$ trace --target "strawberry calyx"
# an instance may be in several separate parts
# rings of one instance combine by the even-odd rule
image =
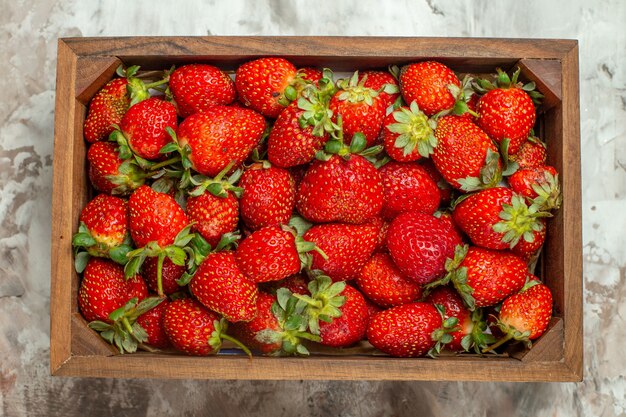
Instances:
[[[433,153],[434,149],[437,145],[437,140],[434,134],[436,123],[434,119],[429,119],[419,108],[416,102],[414,101],[410,104],[409,109],[403,107],[393,112],[393,117],[397,123],[390,124],[386,128],[390,131],[400,135],[395,139],[394,146],[403,150],[404,156],[410,155],[416,147],[419,153],[422,157],[427,158]]]
[[[80,222],[79,228],[77,233],[72,236],[72,244],[77,253],[82,249],[86,249],[87,258],[81,261],[85,262],[81,269],[75,264],[78,273],[83,271],[89,256],[108,258],[124,266],[127,261],[126,254],[132,250],[131,245],[132,241],[128,232],[120,245],[116,242],[108,242],[105,240],[94,238],[91,232],[84,222]]]
[[[341,317],[342,313],[340,308],[345,302],[345,297],[340,295],[346,287],[346,283],[343,281],[333,283],[330,277],[320,273],[313,279],[309,282],[308,287],[310,295],[292,294],[298,300],[297,307],[303,309],[308,325],[309,332],[315,335],[320,335],[320,329],[319,324],[320,320],[329,323],[335,318]]]
[[[181,287],[189,284],[199,266],[204,260],[208,254],[225,250],[230,250],[234,248],[241,235],[235,232],[224,233],[214,249],[199,233],[195,233],[193,237],[189,242],[188,246],[184,249],[189,257],[187,264],[187,269],[176,282]]]
[[[532,188],[538,196],[531,200],[531,207],[534,207],[538,211],[546,212],[545,211],[557,210],[560,208],[562,201],[562,196],[558,178],[558,174],[553,175],[548,171],[544,169],[544,175],[545,181],[540,183],[536,183],[532,185]]]
[[[242,169],[235,170],[231,175],[224,179],[227,174],[231,171],[235,164],[233,160],[221,171],[213,178],[209,178],[200,174],[191,176],[190,181],[195,186],[189,193],[190,196],[200,196],[206,191],[217,197],[225,198],[228,197],[228,191],[232,192],[239,198],[243,192],[243,189],[234,185],[240,178],[243,173]]]
[[[488,148],[486,154],[485,163],[481,169],[479,177],[468,177],[456,180],[461,185],[461,190],[468,192],[476,191],[494,187],[499,184],[502,178],[502,171],[499,164],[500,156],[499,152],[495,152]]]
[[[352,138],[349,146],[344,143],[342,115],[338,115],[337,119],[337,123],[333,123],[334,129],[333,133],[331,134],[332,138],[326,142],[323,149],[317,152],[315,156],[317,160],[325,161],[329,160],[334,155],[340,156],[348,161],[353,154],[361,155],[373,163],[375,162],[375,156],[379,154],[384,149],[382,145],[377,145],[367,148],[367,141],[364,134],[360,132],[355,133]]]
[[[354,104],[364,102],[369,106],[373,106],[373,99],[379,95],[379,92],[370,88],[363,86],[368,76],[364,76],[360,81],[358,80],[359,76],[358,71],[355,71],[351,78],[338,80],[337,86],[341,91],[338,96],[339,101],[347,101]]]
[[[485,348],[496,341],[496,338],[491,334],[485,332],[488,327],[486,320],[483,317],[483,313],[481,309],[476,309],[471,313],[472,328],[471,332],[464,336],[461,340],[461,345],[466,352],[473,351],[478,354],[482,353],[481,349]]]
[[[99,333],[101,337],[118,348],[121,354],[135,352],[137,348],[148,340],[148,335],[141,325],[136,322],[138,317],[143,314],[159,305],[166,298],[160,297],[148,297],[139,302],[137,297],[130,300],[123,306],[111,312],[108,318],[109,323],[97,320],[89,323],[88,326]]]
[[[438,116],[440,117],[449,114],[461,115],[468,113],[475,117],[480,117],[477,113],[469,108],[468,103],[475,93],[475,91],[472,86],[473,81],[473,77],[468,74],[463,79],[460,87],[454,84],[447,84],[448,91],[449,91],[455,99],[455,103],[452,109],[442,111]]]
[[[530,243],[534,242],[535,236],[534,232],[540,232],[544,226],[540,219],[546,217],[551,217],[550,213],[545,211],[541,211],[539,205],[532,204],[528,206],[525,201],[523,196],[514,193],[510,204],[502,204],[502,209],[499,215],[501,221],[491,226],[494,232],[503,234],[501,242],[508,243],[511,249],[523,238],[526,242]]]
[[[328,255],[320,248],[313,242],[307,241],[302,237],[302,235],[297,228],[287,225],[282,225],[281,228],[283,230],[291,233],[294,235],[296,248],[297,250],[301,265],[301,270],[305,268],[310,269],[313,260],[311,252],[314,251],[318,253],[322,256],[324,260],[328,260]]]
[[[331,70],[325,68],[323,71],[323,77],[318,81],[317,85],[313,83],[308,84],[301,92],[300,96],[297,100],[297,107],[304,112],[299,116],[298,122],[302,130],[308,126],[312,126],[312,135],[320,137],[335,131],[335,127],[332,121],[333,112],[329,107],[330,100],[335,93],[336,89],[333,79],[333,75]]]
[[[445,345],[449,344],[453,341],[453,337],[450,333],[460,330],[458,317],[450,317],[445,320],[445,307],[439,304],[434,305],[442,318],[442,326],[431,333],[431,339],[437,343],[428,351],[427,355],[435,359],[440,354]]]
[[[439,286],[446,285],[451,282],[463,301],[470,311],[474,311],[476,309],[475,304],[475,300],[473,296],[474,289],[467,284],[467,267],[461,267],[461,264],[465,258],[469,250],[469,245],[465,244],[463,245],[457,245],[455,248],[454,258],[446,258],[445,266],[447,273],[443,278],[434,281],[424,286],[425,294],[427,294],[431,289]]]
[[[517,67],[511,78],[505,71],[500,68],[496,69],[497,73],[495,81],[495,84],[487,79],[478,79],[472,82],[472,88],[477,92],[483,94],[497,88],[502,89],[519,88],[525,91],[531,98],[533,102],[537,105],[541,103],[541,99],[544,98],[543,94],[535,90],[536,86],[534,82],[530,82],[525,84],[517,81],[521,72],[521,68]]]
[[[214,321],[214,329],[208,339],[208,342],[212,349],[214,353],[218,353],[221,349],[223,340],[227,340],[233,343],[243,351],[250,358],[252,358],[252,354],[250,350],[241,342],[235,338],[227,334],[226,333],[228,326],[228,322],[222,317],[219,321],[217,320]]]
[[[159,88],[159,87],[169,82],[169,77],[174,68],[161,72],[145,72],[143,75],[138,73],[140,66],[132,66],[125,69],[122,64],[117,68],[116,72],[120,77],[124,77],[128,79],[127,89],[130,99],[131,99],[130,106],[132,106],[151,97],[149,90],[154,89],[164,92],[166,90]],[[149,83],[144,82],[141,78],[150,77],[157,74],[162,76],[163,78],[153,82]]]

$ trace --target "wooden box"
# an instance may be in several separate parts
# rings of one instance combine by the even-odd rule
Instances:
[[[544,381],[581,381],[583,367],[581,215],[578,70],[578,49],[576,40],[558,40],[434,38],[316,37],[137,37],[133,38],[71,38],[59,40],[56,95],[53,197],[52,214],[51,339],[51,371],[53,375],[101,377],[232,379],[419,380]],[[307,358],[248,357],[232,355],[197,357],[145,353],[120,355],[88,327],[78,310],[77,293],[79,278],[73,267],[71,239],[76,229],[81,208],[87,203],[90,192],[86,171],[86,144],[82,136],[82,126],[89,100],[113,75],[119,64],[140,64],[144,70],[195,62],[210,63],[225,69],[233,69],[241,63],[262,56],[283,56],[298,66],[326,66],[338,71],[386,67],[390,64],[401,64],[428,59],[440,60],[459,72],[486,73],[500,67],[507,70],[519,64],[525,80],[534,80],[545,98],[539,112],[541,135],[548,143],[548,162],[560,171],[564,198],[562,207],[551,220],[539,273],[554,293],[554,317],[549,329],[529,351],[511,351],[509,355],[480,357],[472,355],[444,356],[439,358],[401,359],[377,356],[353,355],[330,356],[318,355]]]

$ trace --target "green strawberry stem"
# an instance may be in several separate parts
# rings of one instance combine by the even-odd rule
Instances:
[[[124,316],[121,320],[122,323],[127,332],[132,335],[133,334],[133,330],[131,325],[128,319],[128,317]]]
[[[166,160],[150,166],[151,171],[147,172],[145,176],[148,177],[152,176],[152,175],[156,174],[159,169],[171,164],[173,164],[180,161],[182,157],[178,156],[176,156]]]
[[[158,81],[146,84],[145,83],[145,88],[148,89],[156,87],[164,84],[168,82],[169,81],[169,77],[167,77]]]
[[[162,278],[162,272],[163,264],[166,254],[165,252],[160,252],[158,256],[157,263],[157,285],[158,295],[161,297],[165,296],[164,295],[163,291]]]
[[[513,338],[513,334],[509,333],[504,337],[499,340],[495,343],[487,347],[482,350],[482,353],[487,353],[499,347]]]
[[[252,354],[251,352],[243,343],[236,339],[226,334],[222,333],[220,336],[222,339],[227,340],[233,343],[238,346],[241,350],[243,350],[250,359],[252,359]]]
[[[318,309],[322,309],[324,303],[320,300],[316,300],[311,298],[310,296],[297,294],[293,294],[294,297],[304,302],[310,306]]]

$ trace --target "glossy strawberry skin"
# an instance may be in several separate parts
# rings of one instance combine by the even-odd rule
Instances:
[[[534,340],[541,336],[546,330],[552,315],[552,306],[553,300],[551,292],[549,288],[541,283],[533,286],[521,293],[513,295],[508,298],[503,302],[499,315],[500,321],[505,325],[513,327],[522,333],[526,331],[531,332],[527,339]]]
[[[440,63],[432,61],[426,61],[405,66],[401,69],[400,78],[401,91],[405,102],[409,104],[415,101],[419,107],[426,115],[431,116],[443,110],[449,109],[454,106],[455,100],[453,96],[449,91],[447,86],[451,84],[453,85],[460,86],[460,82],[452,70],[446,66]]]
[[[146,344],[163,350],[171,346],[163,325],[165,313],[169,303],[167,299],[164,299],[160,304],[138,317],[136,323],[140,325],[146,332],[148,336]]]
[[[228,75],[215,66],[203,64],[191,64],[179,67],[170,75],[169,86],[181,117],[187,117],[192,114],[204,111],[215,105],[229,105],[235,100],[236,96],[235,84]]]
[[[186,272],[186,267],[174,264],[169,258],[165,257],[163,262],[162,271],[162,283],[163,293],[167,295],[180,291],[182,287],[178,285],[176,281]],[[142,266],[142,275],[151,291],[158,292],[157,273],[158,257],[147,257]]]
[[[144,185],[139,188],[131,195],[129,200],[130,220],[130,231],[132,239],[138,247],[142,247],[155,240],[159,246],[163,248],[174,243],[175,236],[189,223],[187,216],[183,210],[173,197],[167,194],[156,192],[149,187]]]
[[[189,157],[195,170],[203,175],[214,177],[234,160],[235,166],[239,166],[259,142],[265,129],[265,119],[259,114],[249,109],[223,106],[214,106],[201,113],[196,113],[188,117],[181,123],[177,132],[179,145],[183,147],[188,144],[191,149]]]
[[[340,308],[342,314],[339,318],[334,318],[331,323],[319,321],[320,333],[320,343],[327,346],[338,347],[348,347],[365,338],[367,329],[369,316],[366,302],[362,294],[351,286],[347,285],[341,294],[345,298],[345,302]]]
[[[366,77],[367,78],[363,85],[363,86],[379,92],[378,99],[382,100],[385,109],[392,105],[400,95],[400,93],[388,93],[381,91],[385,86],[387,84],[393,85],[399,88],[397,80],[387,71],[364,71],[359,73],[359,81]]]
[[[453,339],[450,343],[446,344],[446,347],[454,351],[464,351],[461,342],[464,337],[472,332],[474,325],[471,316],[471,312],[465,306],[462,299],[454,289],[447,287],[437,287],[425,298],[425,302],[435,305],[440,305],[445,308],[444,320],[453,317],[458,318],[458,325],[459,329],[450,333]]]
[[[90,258],[85,268],[78,295],[78,303],[83,316],[88,321],[100,320],[110,323],[109,314],[121,307],[132,298],[137,297],[139,302],[148,296],[147,287],[141,276],[136,275],[126,280],[124,274],[123,266],[109,260],[101,258]]]
[[[436,184],[439,189],[440,193],[440,200],[444,205],[448,205],[452,199],[453,189],[448,182],[446,182],[442,175],[437,169],[431,159],[427,159],[420,162],[420,166],[427,172],[430,177]]]
[[[239,203],[241,217],[247,227],[253,230],[257,230],[267,226],[285,224],[289,223],[295,204],[295,180],[288,170],[272,166],[265,168],[260,164],[255,164],[244,172],[238,184],[243,190]]]
[[[488,150],[498,153],[497,148],[486,133],[466,118],[459,116],[447,116],[440,118],[435,133],[438,143],[432,155],[432,161],[445,180],[457,189],[461,189],[460,179],[471,177],[480,178],[481,169],[485,166],[485,162]],[[498,165],[500,168],[502,162],[498,161]]]
[[[268,57],[246,62],[237,69],[235,81],[237,91],[239,95],[239,99],[247,106],[267,117],[276,118],[282,111],[285,106],[278,102],[285,90],[295,79],[297,72],[295,66],[283,58]]]
[[[126,78],[117,78],[108,83],[94,96],[89,105],[89,110],[83,126],[83,134],[88,143],[92,143],[107,139],[108,135],[114,130],[113,124],[119,124],[130,105],[130,98],[127,92],[127,88],[128,82]]]
[[[330,222],[334,221],[359,224],[379,214],[382,208],[384,191],[380,174],[372,164],[364,158],[358,155],[351,155],[348,160],[334,154],[328,161],[314,161],[299,185],[296,198],[296,207],[301,215],[312,222]]]
[[[467,269],[467,285],[473,288],[472,295],[475,301],[475,306],[479,308],[495,305],[509,296],[517,292],[524,286],[528,272],[528,267],[522,259],[508,251],[498,251],[475,247],[470,247],[467,254],[460,266]]]
[[[208,192],[205,192],[198,196],[189,197],[187,201],[187,214],[191,222],[195,222],[191,229],[200,234],[212,247],[216,247],[221,238],[224,234],[236,230],[239,219],[239,202],[237,198],[231,191],[227,191],[227,197],[216,196]]]
[[[256,306],[258,291],[257,285],[245,277],[237,265],[234,252],[224,251],[209,254],[200,265],[190,282],[189,287],[193,295],[206,307],[220,314],[230,322],[251,321],[257,314]]]
[[[367,142],[367,147],[373,146],[377,141],[385,116],[385,101],[376,97],[372,98],[372,105],[369,104],[364,101],[353,103],[348,100],[343,100],[339,98],[344,90],[339,90],[329,102],[329,107],[333,113],[333,121],[337,124],[339,115],[341,114],[344,139],[345,143],[350,143],[353,136],[358,132],[364,135]]]
[[[382,253],[387,252],[386,242],[387,232],[389,227],[389,223],[380,217],[374,217],[369,223],[378,228],[378,232],[376,240],[376,244],[374,249],[374,253]]]
[[[532,242],[528,242],[523,238],[510,250],[515,254],[519,256],[526,261],[529,261],[533,254],[540,250],[544,243],[546,238],[547,229],[545,220],[541,219],[542,227],[540,230],[532,232],[534,237]]]
[[[298,76],[306,80],[311,82],[316,83],[323,77],[323,72],[320,70],[316,68],[310,67],[306,67],[302,68],[299,68],[297,71]]]
[[[392,356],[399,357],[417,357],[425,355],[436,343],[432,338],[432,333],[442,326],[442,317],[432,304],[418,302],[394,307],[379,313],[371,320],[367,330],[367,339],[374,347]]]
[[[510,159],[518,164],[521,169],[539,167],[545,165],[547,157],[547,153],[545,145],[537,141],[532,141],[529,139],[522,143],[517,153],[510,155]]]
[[[528,138],[530,131],[536,122],[536,114],[534,105],[529,95],[520,88],[511,88],[505,89],[497,88],[487,92],[481,97],[477,105],[478,118],[477,123],[492,139],[499,143],[505,138],[510,139],[509,154],[517,153],[521,144]]]
[[[532,199],[538,197],[538,195],[532,186],[536,184],[539,185],[547,183],[545,176],[546,172],[554,176],[558,175],[555,168],[551,166],[541,166],[539,167],[527,168],[519,169],[508,178],[509,184],[513,191],[524,196]]]
[[[413,211],[428,214],[434,213],[438,208],[440,201],[440,194],[439,189],[428,173],[419,165],[412,163],[402,163],[393,161],[386,164],[379,169],[382,179],[384,194],[384,202],[381,214],[385,218],[390,220],[394,218],[399,214],[403,212]]]
[[[312,252],[312,270],[320,269],[334,281],[343,281],[355,278],[371,256],[376,245],[379,231],[379,227],[370,224],[356,225],[336,223],[312,226],[304,235],[304,240],[315,243],[328,257],[326,261],[318,252]]]
[[[159,150],[168,143],[172,141],[172,139],[165,129],[169,127],[175,131],[178,125],[176,109],[172,104],[159,98],[152,97],[142,101],[130,107],[120,122],[120,127],[128,141],[130,147],[134,153],[143,158],[149,160],[158,160],[163,159],[164,155],[160,154]]]
[[[286,168],[292,167],[308,163],[314,159],[316,152],[323,148],[328,139],[328,135],[325,131],[322,136],[317,136],[313,135],[313,127],[308,125],[303,128],[300,125],[298,120],[304,112],[295,102],[288,105],[285,109],[278,117],[275,122],[268,138],[268,160],[273,164],[279,167]]]
[[[387,235],[387,247],[392,258],[400,271],[419,284],[426,284],[445,274],[445,262],[447,258],[453,258],[455,247],[463,242],[457,232],[445,221],[430,215],[414,212],[408,212],[400,215],[391,222]]]
[[[220,317],[215,313],[207,309],[197,301],[190,298],[178,299],[171,302],[167,306],[163,320],[163,325],[169,340],[175,349],[190,355],[201,356],[206,356],[213,353],[216,353],[209,343],[209,339],[215,329],[215,322],[220,320]]]
[[[294,234],[289,231],[284,230],[279,226],[269,226],[256,231],[239,243],[235,255],[238,267],[247,278],[256,283],[281,280],[300,271],[301,263],[299,257]]]
[[[80,215],[80,221],[85,224],[90,234],[96,241],[97,245],[92,248],[88,248],[89,253],[93,256],[101,256],[108,257],[108,250],[123,244],[129,231],[129,222],[128,205],[126,201],[120,198],[103,194],[99,194],[84,207]]]
[[[380,306],[386,308],[409,303],[419,300],[422,294],[422,290],[419,285],[402,274],[395,265],[389,255],[385,253],[375,253],[362,269],[356,278],[356,283],[363,293],[371,300]]]
[[[97,142],[91,145],[87,153],[87,159],[89,163],[89,169],[88,174],[91,182],[95,189],[105,194],[118,195],[125,195],[129,194],[144,183],[144,178],[137,169],[129,174],[121,174],[120,168],[124,162],[119,156],[116,144],[109,142]]]
[[[259,292],[257,300],[257,314],[255,318],[248,322],[242,322],[234,323],[230,329],[235,337],[250,349],[257,350],[264,354],[269,354],[279,351],[282,347],[282,342],[266,343],[260,341],[256,338],[260,333],[266,330],[272,330],[276,332],[281,332],[282,330],[278,321],[271,310],[272,306],[276,300],[276,296],[271,295],[263,292]]]

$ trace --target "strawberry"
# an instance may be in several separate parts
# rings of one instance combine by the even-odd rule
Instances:
[[[273,294],[276,294],[277,290],[281,288],[287,288],[291,293],[304,295],[309,294],[308,289],[308,284],[309,280],[303,274],[299,273],[279,281],[271,281],[264,285],[263,288]]]
[[[390,255],[400,271],[419,284],[426,284],[444,274],[446,259],[453,256],[456,245],[461,244],[461,237],[447,222],[434,216],[415,212],[408,212],[399,215],[390,224],[387,235],[387,245]]]
[[[368,147],[374,145],[378,138],[385,115],[386,103],[385,99],[378,98],[378,92],[370,88],[364,86],[365,80],[358,81],[358,71],[348,80],[342,80],[338,81],[339,90],[335,94],[330,101],[329,107],[333,114],[333,121],[342,127],[343,135],[344,139],[349,142],[357,132],[363,133]]]
[[[522,143],[517,153],[510,155],[510,160],[517,163],[521,169],[539,167],[545,165],[547,157],[546,145],[536,137],[530,136],[527,140]]]
[[[539,223],[540,227],[539,230],[533,230],[533,238],[532,242],[528,242],[528,241],[524,239],[520,239],[519,241],[511,250],[513,253],[519,256],[524,260],[529,261],[533,255],[537,253],[543,245],[545,241],[547,229],[545,219],[539,219]]]
[[[502,166],[497,148],[486,134],[477,126],[466,118],[459,116],[446,116],[439,119],[435,133],[437,145],[432,155],[432,159],[437,169],[446,181],[459,190],[468,191],[492,187],[498,184],[501,178],[501,170]]]
[[[230,322],[249,321],[253,319],[257,313],[256,305],[258,293],[258,289],[254,282],[245,277],[237,265],[234,252],[228,251],[209,253],[199,266],[190,282],[189,287],[193,295],[206,307],[220,314]]]
[[[416,102],[412,102],[409,107],[404,106],[397,109],[387,115],[384,120],[381,135],[385,150],[392,159],[403,162],[415,161],[421,158],[428,158],[438,144],[434,134],[436,124],[434,120],[428,118],[419,108]]]
[[[368,328],[374,316],[384,310],[383,309],[375,303],[364,296],[365,301],[366,303],[368,314]]]
[[[88,174],[91,182],[95,189],[103,193],[114,195],[127,195],[144,183],[146,175],[140,167],[132,160],[124,160],[120,158],[115,144],[110,142],[96,142],[90,146],[86,156],[89,163],[89,169]]]
[[[194,170],[206,176],[216,176],[227,166],[231,163],[238,167],[259,143],[265,129],[265,120],[261,115],[251,110],[242,108],[221,106],[214,106],[201,113],[196,113],[188,117],[181,123],[177,132],[177,140],[180,147],[187,156]]]
[[[163,260],[162,271],[162,290],[164,294],[169,295],[182,290],[182,288],[177,282],[186,271],[186,267],[182,265],[177,265],[168,258],[167,257]],[[150,290],[158,292],[158,257],[149,257],[144,262],[142,266],[142,274]]]
[[[311,82],[314,83],[318,82],[323,76],[323,72],[317,68],[309,67],[305,67],[297,70],[298,77]]]
[[[527,139],[536,119],[536,112],[532,97],[526,90],[530,91],[534,90],[534,83],[530,83],[522,87],[516,84],[520,71],[519,67],[511,79],[505,72],[498,68],[497,87],[485,80],[479,81],[479,90],[487,92],[479,99],[477,106],[478,119],[477,123],[495,142],[502,143],[505,138],[509,139],[508,151],[510,155],[517,153],[522,143]]]
[[[439,189],[440,193],[440,199],[442,204],[447,205],[451,202],[452,198],[453,190],[449,183],[445,181],[442,175],[437,169],[431,159],[426,159],[420,162],[421,167],[425,170],[430,177],[437,185]]]
[[[394,307],[379,313],[373,317],[367,329],[367,339],[374,347],[392,356],[401,357],[418,357],[424,355],[435,346],[437,342],[433,337],[435,331],[441,328],[443,324],[441,313],[431,304],[419,302]]]
[[[295,180],[288,170],[272,166],[267,163],[257,163],[250,166],[242,175],[239,185],[243,190],[239,205],[241,218],[249,229],[257,230],[266,226],[285,224],[289,223],[295,204]]]
[[[415,101],[418,106],[428,117],[445,110],[453,108],[455,102],[455,98],[448,88],[448,85],[460,86],[461,84],[459,80],[452,70],[443,64],[435,61],[426,61],[408,65],[401,68],[399,80],[403,98],[405,102],[410,104]]]
[[[377,217],[369,222],[377,227],[379,231],[377,236],[376,243],[374,250],[374,253],[387,252],[386,241],[387,234],[389,223],[381,218]]]
[[[125,78],[117,78],[107,83],[101,90],[99,90],[90,102],[88,113],[83,126],[83,133],[86,140],[90,143],[105,140],[111,132],[115,129],[113,125],[119,124],[130,105],[131,100],[127,90],[128,80]]]
[[[251,355],[248,349],[238,341],[225,333],[227,329],[227,322],[215,313],[207,309],[196,300],[188,298],[173,300],[167,307],[163,321],[163,327],[171,343],[176,349],[189,355],[204,356],[218,353],[222,345],[222,340],[228,340],[235,343],[247,354]]]
[[[538,167],[520,169],[508,177],[509,185],[513,191],[531,200],[540,207],[541,210],[550,210],[560,208],[561,196],[556,168],[547,165]]]
[[[125,263],[125,255],[130,249],[129,222],[128,205],[126,201],[120,198],[103,194],[99,194],[84,207],[80,215],[80,224],[78,233],[74,235],[72,242],[74,247],[84,247],[91,256],[97,256],[111,258],[119,263]]]
[[[388,254],[384,253],[377,253],[372,256],[362,269],[356,278],[357,285],[366,296],[377,304],[383,307],[390,307],[410,303],[420,299],[422,292],[421,288],[418,284],[404,276],[397,268]]]
[[[397,80],[387,71],[365,71],[359,73],[358,80],[359,82],[364,81],[362,86],[378,92],[378,98],[383,101],[383,106],[385,109],[392,105],[400,95],[400,92]]]
[[[308,220],[315,222],[330,222],[335,221],[351,223],[361,223],[377,215],[382,208],[384,193],[380,174],[370,162],[360,155],[348,155],[347,159],[337,155],[333,155],[326,161],[315,161],[307,171],[298,188],[296,199],[296,206],[300,214]]]
[[[401,213],[410,211],[428,214],[433,214],[438,208],[440,201],[440,194],[439,189],[436,184],[425,170],[421,166],[414,163],[404,163],[392,161],[384,165],[379,171],[381,175],[384,192],[384,201],[381,214],[385,218],[391,220]]]
[[[127,280],[124,275],[124,268],[112,261],[100,258],[90,258],[84,270],[78,296],[78,303],[83,316],[88,321],[99,320],[110,324],[109,315],[115,310],[121,307],[130,300],[135,297],[140,301],[147,297],[148,293],[146,285],[141,276],[136,275]]]
[[[164,349],[170,347],[170,343],[164,328],[164,318],[169,302],[164,298],[157,306],[140,315],[137,319],[136,323],[146,332],[147,337],[145,343],[155,348]]]
[[[329,259],[325,259],[320,253],[312,252],[312,262],[310,268],[314,270],[320,270],[334,281],[343,281],[355,278],[371,256],[376,245],[380,228],[374,224],[353,225],[349,224],[333,223],[312,226],[303,236],[306,241],[314,243]]]
[[[284,58],[267,57],[247,62],[237,68],[235,82],[237,91],[242,102],[256,111],[267,117],[276,118],[289,103],[296,98],[297,92],[295,88],[291,86],[296,80],[296,67]]]
[[[480,96],[474,92],[469,98],[466,102],[467,108],[468,110],[460,115],[475,123],[476,123],[478,114],[477,113],[477,107]]]
[[[116,137],[118,142],[126,140],[131,150],[140,157],[149,160],[158,160],[163,159],[163,155],[159,151],[172,140],[166,129],[169,128],[176,130],[178,123],[177,118],[176,109],[172,104],[159,98],[152,97],[140,102],[130,107],[120,122],[120,129],[125,139],[120,138],[118,133]]]
[[[490,249],[500,249],[513,248],[522,238],[531,244],[534,240],[534,232],[541,230],[542,226],[540,219],[549,215],[544,212],[538,211],[538,207],[533,205],[529,207],[521,196],[513,193],[510,189],[502,187],[496,187],[477,192],[457,203],[452,214],[454,222],[469,237],[473,244]]]
[[[169,87],[181,117],[185,118],[195,113],[204,111],[215,105],[229,105],[235,100],[236,96],[235,84],[228,75],[215,66],[203,64],[192,64],[182,66],[173,71],[169,80]]]

